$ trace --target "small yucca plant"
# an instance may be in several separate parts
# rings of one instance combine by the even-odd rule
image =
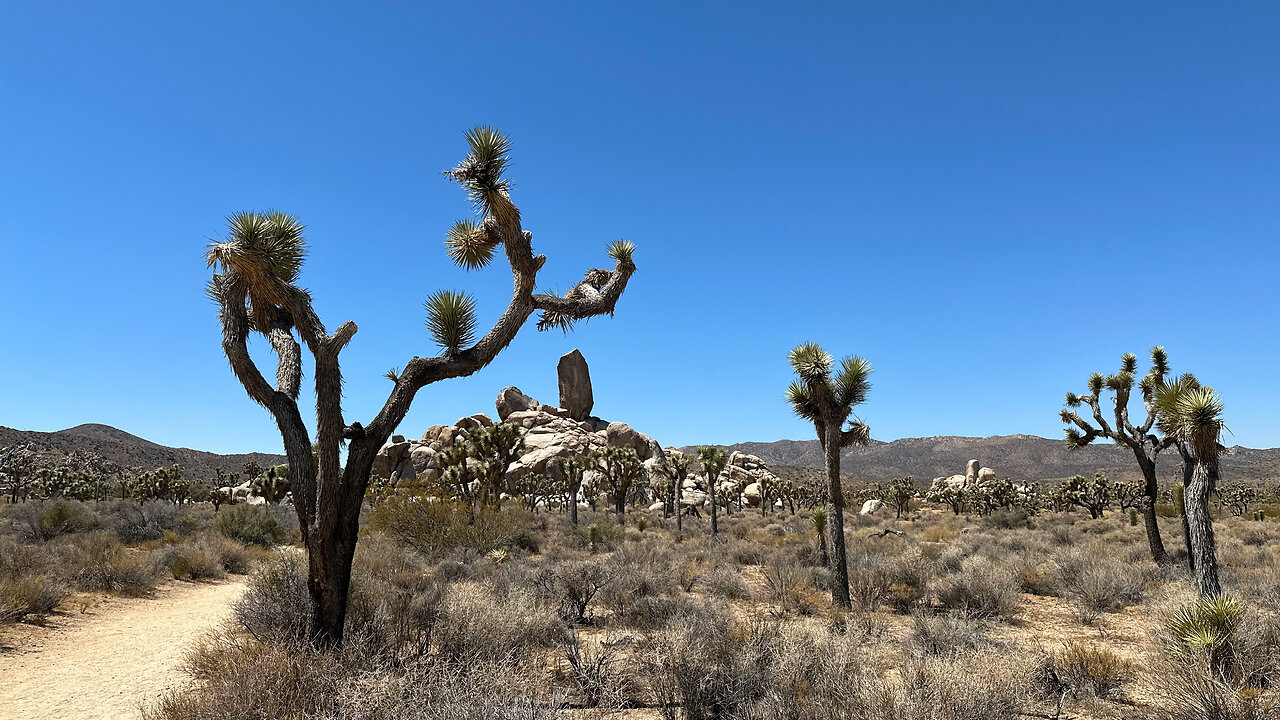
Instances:
[[[1222,594],[1202,597],[1192,604],[1182,607],[1171,616],[1166,626],[1171,637],[1170,651],[1176,659],[1194,662],[1205,662],[1219,675],[1227,675],[1234,665],[1233,642],[1244,611],[1243,603],[1229,595]]]

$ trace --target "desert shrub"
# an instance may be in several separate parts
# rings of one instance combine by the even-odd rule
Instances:
[[[899,612],[907,612],[921,603],[927,596],[931,580],[935,572],[934,563],[920,551],[908,551],[894,558],[888,568],[885,602]]]
[[[199,644],[187,657],[188,669],[200,682],[183,691],[168,694],[144,713],[145,720],[199,720],[211,718],[313,718],[317,720],[381,719],[418,720],[550,720],[558,713],[532,699],[526,688],[512,681],[509,669],[491,665],[436,664],[423,662],[393,663],[362,653],[358,646],[333,654],[227,638],[216,638]]]
[[[696,611],[697,606],[692,599],[686,596],[667,596],[646,596],[632,599],[624,605],[616,609],[610,621],[618,626],[648,632],[656,629],[675,625]]]
[[[663,631],[648,638],[643,652],[645,674],[665,717],[675,718],[675,705],[681,707],[686,720],[702,720],[734,716],[764,696],[771,683],[770,656],[777,628],[759,624],[740,627],[735,625],[728,611],[708,606],[686,618],[681,628]]]
[[[245,504],[229,506],[217,514],[212,524],[214,530],[231,539],[246,544],[271,547],[284,541],[286,534],[284,527],[280,524],[272,510],[264,506],[257,506]]]
[[[776,603],[783,603],[799,589],[805,580],[805,574],[794,558],[789,556],[779,554],[774,556],[763,568],[762,574],[771,600]]]
[[[580,561],[563,563],[548,572],[548,577],[544,580],[546,593],[552,596],[557,603],[565,620],[574,623],[586,623],[588,610],[599,593],[615,579],[604,562],[594,559]]]
[[[1023,660],[1012,655],[984,652],[962,660],[939,657],[910,658],[899,670],[903,683],[878,717],[888,720],[911,718],[918,720],[1011,720],[1020,717],[1031,693],[1031,685],[1025,678]]]
[[[371,515],[370,526],[411,547],[429,558],[439,558],[458,548],[470,548],[481,554],[512,547],[537,549],[537,544],[530,532],[531,517],[528,513],[512,508],[501,511],[483,505],[473,510],[469,504],[412,495],[397,495],[377,505]]]
[[[257,639],[279,645],[301,645],[307,636],[309,609],[309,594],[306,577],[305,558],[294,552],[276,551],[263,560],[251,576],[244,593],[234,606],[233,613],[236,622]]]
[[[1134,663],[1105,648],[1089,646],[1083,643],[1071,642],[1052,656],[1051,663],[1058,680],[1070,690],[1074,696],[1091,696],[1111,699],[1120,687],[1134,678],[1138,669]]]
[[[1032,527],[1031,516],[1022,508],[1013,507],[994,510],[983,519],[984,525],[990,528],[1007,530]]]
[[[680,563],[677,568],[676,575],[676,581],[681,590],[687,593],[691,592],[696,583],[706,575],[706,566],[699,562],[690,560]]]
[[[1016,578],[1022,592],[1047,597],[1056,597],[1062,594],[1062,577],[1056,564],[1041,557],[1024,553],[1013,559],[1010,563],[1010,569]]]
[[[152,552],[151,560],[157,567],[165,569],[176,579],[196,580],[219,579],[225,577],[226,572],[219,554],[213,551],[207,546],[197,542],[187,542],[179,544],[164,546]]]
[[[705,580],[705,584],[709,593],[716,597],[727,600],[742,600],[751,597],[751,590],[742,578],[740,573],[736,568],[726,567],[719,567],[708,573]]]
[[[1058,560],[1063,589],[1077,604],[1083,618],[1088,619],[1100,612],[1113,612],[1142,601],[1146,583],[1158,569],[1146,563],[1138,563],[1140,570],[1135,572],[1133,564],[1107,554],[1095,546],[1077,548],[1061,555]]]
[[[139,595],[147,593],[155,587],[157,576],[154,567],[142,553],[133,551],[125,547],[114,537],[107,533],[100,532],[87,534],[71,547],[66,563],[66,570],[74,586],[81,590],[110,592],[126,595]]]
[[[912,628],[907,637],[907,644],[915,653],[922,656],[957,657],[964,654],[973,652],[991,645],[986,636],[986,629],[976,622],[963,616],[945,615],[918,612],[912,615]]]
[[[724,546],[724,554],[732,563],[742,566],[763,564],[768,556],[767,549],[762,545],[752,541],[740,539],[733,539]],[[740,524],[734,527],[746,527]]]
[[[47,542],[61,535],[86,532],[94,528],[97,523],[96,515],[83,503],[77,500],[58,497],[47,501],[33,501],[9,506],[5,511],[5,517],[18,536],[28,541]]]
[[[437,646],[440,657],[446,660],[469,663],[490,661],[516,663],[527,661],[531,648],[555,646],[567,637],[567,628],[553,608],[539,604],[533,594],[527,592],[513,593],[501,599],[495,598],[492,589],[481,585],[468,584],[450,586],[442,604],[442,617],[436,632]]]
[[[589,708],[605,707],[617,708],[622,706],[633,689],[631,674],[627,672],[620,666],[616,640],[607,637],[595,644],[585,644],[577,633],[573,633],[561,646],[568,669],[568,675],[580,695],[582,706]]]
[[[1049,537],[1052,544],[1063,547],[1070,546],[1075,544],[1075,538],[1070,525],[1056,525],[1049,530]]]
[[[977,558],[965,564],[961,572],[944,580],[938,591],[938,601],[942,607],[958,611],[970,617],[1009,617],[1016,613],[1021,601],[1017,580],[1006,570],[985,559]]]
[[[584,525],[573,526],[570,530],[570,539],[575,546],[588,549],[594,553],[616,549],[622,542],[625,535],[625,528],[607,520],[603,520]]]
[[[22,575],[14,576],[0,577],[0,624],[20,621],[33,617],[38,621],[54,611],[69,592],[67,586],[61,581],[46,575]]]

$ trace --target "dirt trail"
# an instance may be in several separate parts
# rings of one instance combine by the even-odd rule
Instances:
[[[150,598],[105,598],[82,615],[74,608],[66,615],[50,618],[47,627],[13,626],[0,632],[0,720],[32,720],[43,718],[66,720],[123,719],[139,717],[141,706],[157,699],[163,692],[189,681],[179,668],[185,651],[195,639],[221,623],[246,586],[240,580],[213,584],[173,583],[161,588]]]

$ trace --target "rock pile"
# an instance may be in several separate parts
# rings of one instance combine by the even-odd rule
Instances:
[[[960,474],[944,477],[935,478],[931,484],[929,493],[935,493],[947,489],[973,490],[981,488],[990,482],[996,479],[996,472],[990,467],[980,467],[979,461],[973,458],[967,462],[965,475]]]

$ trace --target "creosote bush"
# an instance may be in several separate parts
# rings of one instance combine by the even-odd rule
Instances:
[[[270,547],[284,542],[287,532],[270,507],[241,504],[226,508],[217,514],[212,525],[214,530],[231,539],[242,543]]]

